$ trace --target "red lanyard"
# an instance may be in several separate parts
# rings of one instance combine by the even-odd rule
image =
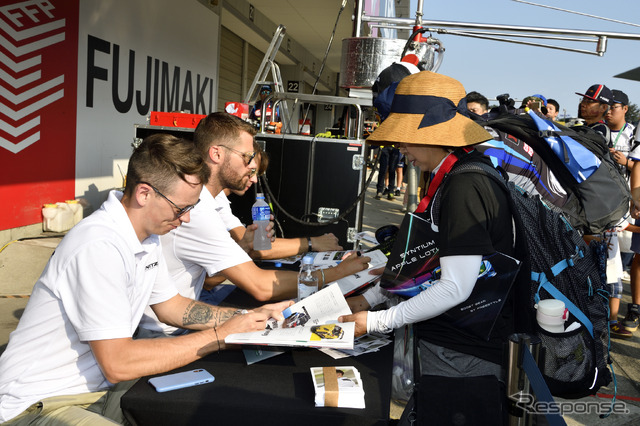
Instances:
[[[426,196],[422,199],[417,208],[415,213],[420,213],[425,211],[445,176],[449,173],[453,166],[459,159],[454,153],[450,153],[443,162],[434,177],[431,179]],[[473,150],[473,148],[467,147],[462,149],[467,153]]]

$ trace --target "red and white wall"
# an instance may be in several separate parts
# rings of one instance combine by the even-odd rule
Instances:
[[[182,110],[205,115],[216,110],[220,22],[219,15],[198,1],[146,0],[111,1],[47,0],[8,1],[0,5],[0,231],[41,222],[42,204],[83,197],[94,210],[103,202],[109,189],[120,186],[132,148],[135,124],[145,124],[149,112]]]

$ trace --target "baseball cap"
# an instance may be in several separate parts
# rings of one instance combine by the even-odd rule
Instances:
[[[537,98],[538,98],[542,101],[544,106],[546,107],[547,105],[547,100],[543,95],[537,94],[535,94],[531,96]]]
[[[579,95],[598,102],[610,105],[613,101],[613,95],[610,89],[604,85],[598,84],[594,84],[588,88],[588,90],[584,93],[574,92]]]
[[[627,95],[623,92],[619,90],[614,89],[613,91],[612,89],[613,97],[613,103],[619,103],[625,106],[629,104],[629,100]]]

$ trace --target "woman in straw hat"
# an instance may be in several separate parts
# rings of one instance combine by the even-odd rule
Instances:
[[[418,207],[417,212],[432,212],[430,201],[440,188],[439,217],[432,217],[438,227],[441,273],[440,281],[413,297],[385,310],[375,311],[362,311],[340,318],[342,322],[355,321],[357,336],[369,332],[389,332],[404,325],[416,323],[422,373],[450,377],[464,377],[494,375],[503,381],[503,344],[513,329],[511,296],[507,300],[488,340],[474,336],[456,327],[442,314],[467,299],[474,288],[483,256],[498,251],[508,255],[514,254],[511,212],[506,192],[488,176],[481,173],[466,173],[447,176],[450,170],[458,165],[479,162],[490,164],[489,160],[473,149],[473,145],[491,139],[491,135],[480,126],[461,113],[466,113],[465,89],[457,80],[427,70],[403,78],[395,89],[390,114],[367,140],[371,144],[394,143],[410,163],[432,174],[427,194]],[[380,304],[386,297],[380,290],[372,291],[349,304],[366,308]],[[446,185],[439,187],[446,176]]]

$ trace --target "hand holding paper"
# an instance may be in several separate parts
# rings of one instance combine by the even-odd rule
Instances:
[[[367,323],[368,311],[362,311],[354,314],[340,316],[338,320],[341,323],[347,322],[347,323],[351,322],[355,322],[354,336],[358,337],[367,333]]]

